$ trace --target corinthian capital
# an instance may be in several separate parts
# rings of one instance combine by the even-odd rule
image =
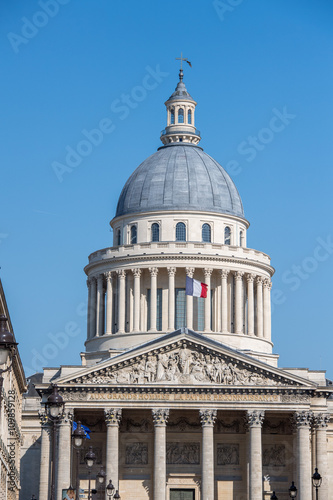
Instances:
[[[152,414],[155,427],[157,425],[166,425],[167,421],[169,417],[169,409],[152,409]]]
[[[263,423],[264,417],[264,411],[252,410],[248,410],[246,413],[246,422],[249,428],[250,427],[261,427]]]
[[[328,425],[330,418],[330,414],[326,413],[317,413],[319,414],[314,414],[313,421],[313,426],[318,429],[319,428],[326,428]]]
[[[303,411],[299,412],[295,412],[293,416],[293,421],[296,427],[296,428],[303,427],[310,427],[312,423],[313,419],[313,413],[310,411]]]
[[[186,274],[189,278],[193,278],[194,273],[195,269],[190,267],[186,267]]]
[[[214,425],[217,415],[217,410],[215,409],[202,409],[200,410],[199,411],[200,419],[202,426],[209,425]]]
[[[139,278],[140,277],[142,273],[142,269],[138,268],[134,268],[133,267],[132,272],[135,278]]]
[[[149,270],[151,274],[152,278],[153,277],[157,276],[158,272],[158,268],[156,267],[150,267]]]
[[[119,426],[121,420],[122,414],[122,409],[120,408],[113,408],[111,409],[106,409],[104,410],[105,420],[107,425],[117,425]]]
[[[126,275],[126,271],[123,269],[119,269],[115,271],[117,272],[119,278],[121,279],[125,279]]]
[[[112,279],[112,275],[114,274],[110,271],[109,271],[105,273],[104,274],[104,275],[107,281],[111,281]]]
[[[263,281],[263,278],[261,276],[257,276],[256,279],[256,284],[258,285],[262,285]]]
[[[266,278],[267,279],[264,279],[263,283],[265,288],[269,289],[269,291],[272,287],[272,281],[271,283],[270,279]]]
[[[246,275],[246,278],[248,283],[251,282],[253,283],[255,279],[255,275],[250,273]]]
[[[167,269],[169,276],[170,277],[175,276],[176,272],[176,268],[174,267],[168,267]]]
[[[226,279],[227,279],[228,276],[230,271],[225,269],[222,269],[220,270],[221,278]]]
[[[204,274],[205,278],[209,278],[211,276],[213,269],[209,268],[204,268]]]
[[[234,276],[237,281],[241,281],[243,277],[244,273],[243,271],[235,271],[234,274]]]

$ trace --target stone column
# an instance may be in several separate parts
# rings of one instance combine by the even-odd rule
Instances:
[[[235,278],[235,333],[238,334],[243,333],[243,306],[244,308],[243,299],[243,277],[244,273],[240,271],[236,271],[234,274]]]
[[[90,310],[89,319],[90,323],[89,332],[89,339],[93,338],[96,334],[96,290],[97,282],[95,277],[91,277],[90,279],[89,277],[90,287],[91,297],[90,306]]]
[[[263,334],[265,339],[270,340],[271,340],[271,303],[270,292],[272,284],[269,279],[265,279],[264,281],[264,285],[263,306]]]
[[[214,500],[214,425],[217,414],[217,410],[203,409],[199,411],[202,428],[202,475],[201,496],[202,500]]]
[[[169,415],[169,409],[153,409],[152,412],[155,430],[154,445],[154,475],[153,482],[154,480],[153,500],[166,500],[166,426]]]
[[[150,303],[150,312],[148,312],[150,315],[150,330],[148,331],[155,332],[157,331],[157,326],[156,322],[157,316],[157,280],[158,268],[154,267],[149,268],[149,269],[151,276],[151,280]]]
[[[88,290],[88,296],[87,315],[87,340],[89,340],[91,336],[90,329],[91,331],[91,280],[88,278],[86,281],[87,286]]]
[[[205,283],[207,286],[207,297],[204,302],[205,306],[205,322],[204,331],[207,332],[211,332],[211,279],[212,269],[208,268],[204,268]]]
[[[70,484],[71,480],[70,474],[71,470],[71,436],[73,415],[72,410],[65,409],[64,413],[58,424],[58,448],[56,470],[57,470],[56,485],[56,500],[62,500],[62,489],[67,489]]]
[[[191,295],[186,295],[186,318],[187,328],[194,330],[193,329],[193,296]],[[188,268],[187,266],[186,270],[186,274],[189,278],[193,278],[195,268]]]
[[[39,414],[41,425],[41,441],[40,464],[39,497],[40,500],[49,500],[50,494],[50,475],[51,453],[51,434],[52,430],[47,416],[44,412],[40,412]]]
[[[96,335],[98,336],[102,336],[104,332],[104,297],[104,286],[103,281],[104,277],[101,273],[97,278],[97,296],[96,307],[97,311],[96,324]]]
[[[117,269],[118,279],[118,333],[125,333],[125,285],[126,271],[123,269],[119,269],[118,271]]]
[[[133,268],[132,272],[134,276],[134,320],[133,329],[136,333],[140,331],[140,279],[142,271],[140,268]]]
[[[168,300],[168,331],[170,332],[174,331],[175,327],[175,280],[176,268],[174,267],[168,267],[167,269],[169,277]]]
[[[257,336],[261,338],[263,337],[263,294],[262,287],[263,281],[262,277],[258,276],[256,279],[257,291],[257,306],[256,311],[257,325]]]
[[[248,335],[253,336],[254,336],[254,283],[255,275],[253,274],[247,274],[247,284],[248,288],[247,292],[248,298]]]
[[[227,283],[227,279],[229,272],[228,270],[223,269],[220,271],[221,275],[221,327],[222,333],[227,333],[228,331],[228,302]]]
[[[262,464],[262,425],[264,417],[264,411],[250,410],[246,414],[249,431],[249,448],[250,478],[249,491],[250,493],[249,500],[258,500],[263,498],[263,487]]]
[[[316,463],[315,467],[317,467],[319,472],[322,477],[322,483],[320,489],[320,498],[324,500],[328,500],[329,496],[328,489],[328,476],[329,478],[327,455],[327,427],[330,419],[330,415],[325,413],[316,414],[313,420],[314,427],[316,430]],[[314,473],[314,470],[310,472]]]
[[[116,489],[120,490],[119,489],[119,426],[121,419],[122,413],[122,409],[116,408],[111,409],[107,408],[108,409],[104,409],[105,419],[107,427],[106,459],[106,476],[107,482],[111,479]]]
[[[301,412],[295,412],[294,416],[294,420],[297,430],[297,447],[298,469],[298,480],[297,478],[298,495],[301,500],[312,500],[312,483],[310,443],[310,430],[312,419],[312,412],[308,411],[303,411]]]
[[[113,298],[112,276],[112,272],[110,271],[106,273],[105,272],[106,284],[107,284],[106,291],[106,334],[112,334],[112,320]]]

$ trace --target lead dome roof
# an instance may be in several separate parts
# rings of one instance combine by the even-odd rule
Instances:
[[[211,157],[199,147],[191,144],[175,143],[160,148],[143,162],[139,166],[128,179],[120,195],[116,212],[116,217],[137,213],[157,211],[204,211],[232,215],[244,218],[242,201],[235,185],[225,170]]]

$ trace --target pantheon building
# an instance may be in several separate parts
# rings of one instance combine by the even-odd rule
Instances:
[[[52,477],[52,457],[55,456],[55,476],[56,500],[62,500],[62,490],[79,483],[81,499],[87,499],[88,472],[83,458],[91,445],[97,458],[92,473],[93,482],[102,465],[123,500],[269,500],[274,491],[279,500],[287,500],[292,482],[298,488],[298,500],[315,500],[312,476],[316,467],[323,478],[319,493],[320,500],[331,500],[333,493],[333,411],[332,388],[323,371],[279,368],[271,337],[271,289],[274,270],[267,254],[247,246],[248,221],[245,217],[241,198],[233,181],[219,163],[200,147],[201,134],[196,127],[196,103],[186,88],[181,69],[176,89],[166,101],[167,123],[161,134],[162,146],[136,169],[124,185],[111,226],[113,230],[113,246],[92,252],[85,268],[88,292],[87,337],[81,365],[46,368],[25,400],[23,415],[22,500],[30,499],[33,492],[38,500],[49,500]],[[56,384],[65,403],[63,415],[56,427],[56,440],[53,454],[50,422],[43,405],[50,393],[50,384]],[[92,431],[78,454],[74,450],[71,437],[73,421],[80,422]],[[186,295],[186,276],[208,285],[207,299]],[[105,490],[98,490],[96,500],[103,498]]]

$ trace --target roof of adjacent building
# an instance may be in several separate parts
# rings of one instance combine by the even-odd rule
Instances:
[[[135,170],[126,183],[119,198],[116,213],[116,217],[133,213],[171,210],[204,211],[244,217],[242,201],[235,185],[222,166],[200,148],[191,144],[179,143],[174,143],[162,147],[147,159]]]

